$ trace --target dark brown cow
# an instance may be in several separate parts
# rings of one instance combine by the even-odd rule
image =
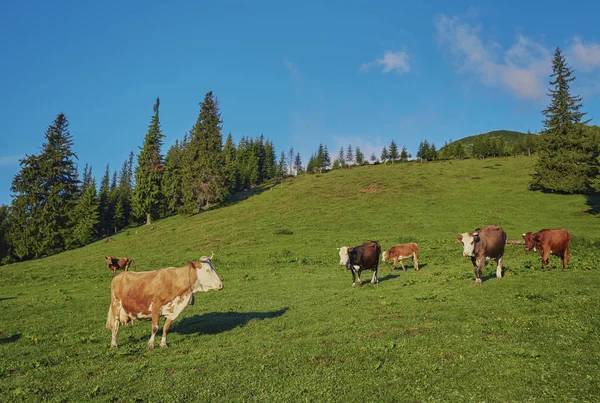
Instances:
[[[456,242],[463,244],[463,255],[470,257],[473,265],[476,276],[476,285],[481,285],[482,282],[481,277],[482,271],[486,263],[490,259],[494,259],[497,265],[496,274],[497,279],[502,279],[502,271],[503,257],[507,236],[503,229],[498,226],[485,226],[487,227],[477,229],[473,232],[469,232],[461,234],[456,238]]]
[[[413,258],[414,268],[417,272],[419,270],[418,261],[418,245],[415,243],[408,243],[394,246],[387,251],[382,252],[382,261],[393,260],[393,270],[396,266],[399,260],[404,271],[407,271],[402,261],[405,258]]]
[[[544,269],[544,264],[546,264],[547,269],[551,270],[549,259],[550,254],[560,257],[562,260],[562,269],[564,270],[570,258],[568,253],[571,237],[568,231],[564,229],[544,229],[536,233],[528,232],[522,235],[525,241],[525,251],[528,251],[532,249],[535,251],[539,251],[542,257],[541,268]]]
[[[371,281],[372,285],[378,282],[377,274],[379,259],[381,252],[381,247],[376,241],[368,241],[359,246],[351,247],[345,247],[338,248],[340,257],[340,264],[346,266],[346,268],[352,272],[353,280],[352,287],[355,287],[357,277],[358,279],[359,286],[362,285],[360,274],[363,270],[369,270],[373,271],[373,276]]]
[[[116,270],[122,270],[127,271],[133,260],[132,258],[116,258],[112,256],[106,256],[106,260],[108,267],[112,272],[113,277],[116,273]]]

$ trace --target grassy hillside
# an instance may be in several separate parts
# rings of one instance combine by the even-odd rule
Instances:
[[[526,190],[534,158],[509,158],[368,166],[295,178],[230,206],[191,217],[179,216],[157,222],[155,228],[138,227],[117,235],[111,244],[101,242],[41,260],[0,267],[0,306],[5,320],[0,323],[0,400],[101,401],[452,401],[595,400],[600,394],[600,318],[599,223],[585,197],[544,194]],[[139,271],[177,265],[211,252],[225,289],[196,295],[196,301],[174,323],[168,336],[169,349],[146,350],[151,323],[142,320],[119,331],[119,350],[110,350],[110,333],[105,327],[111,277],[103,256],[132,256]],[[541,271],[539,255],[524,252],[521,245],[507,245],[503,280],[496,281],[494,265],[487,265],[483,286],[475,286],[472,266],[454,240],[457,234],[487,224],[501,224],[511,239],[520,239],[520,233],[548,227],[565,227],[573,234],[571,261],[566,272],[559,270],[559,258],[551,257],[553,271]],[[384,249],[401,242],[416,241],[420,247],[420,271],[402,272],[382,263],[379,284],[351,289],[351,274],[338,264],[337,246],[356,245],[370,239],[378,240]]]
[[[485,133],[470,136],[459,139],[452,142],[440,148],[440,153],[448,147],[456,144],[461,143],[467,153],[470,154],[473,146],[477,139],[482,137],[501,138],[505,140],[507,147],[512,147],[516,142],[521,141],[526,138],[530,136],[536,136],[533,134],[514,131],[504,130],[498,130]]]

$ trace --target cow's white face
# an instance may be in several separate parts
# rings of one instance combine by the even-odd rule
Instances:
[[[382,252],[382,261],[385,261],[383,262],[387,261],[388,256],[388,252],[387,251],[383,251],[385,252]]]
[[[340,248],[338,248],[339,252],[340,260],[340,265],[346,266],[349,260],[348,251],[347,253],[348,247],[344,246]]]
[[[224,287],[212,264],[210,258],[204,256],[197,262],[193,262],[198,278],[194,287],[194,291],[208,291],[214,289],[220,290]]]
[[[469,232],[461,234],[460,233],[460,237],[456,239],[458,240],[457,241],[462,243],[463,245],[463,256],[467,256],[468,257],[473,256],[474,252],[474,244],[475,238],[474,233],[467,233]]]

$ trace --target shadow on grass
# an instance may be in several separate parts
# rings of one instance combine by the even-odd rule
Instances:
[[[414,269],[414,265],[409,265],[405,264],[404,266],[407,270],[407,271],[411,270],[415,271]],[[403,271],[402,266],[397,266],[392,268],[392,271],[394,271],[398,270]],[[420,270],[428,265],[426,264],[419,264],[419,270]]]
[[[232,330],[237,327],[245,326],[248,322],[254,319],[262,320],[276,318],[281,316],[287,312],[287,307],[276,311],[266,312],[215,312],[184,319],[173,327],[171,331],[181,334],[216,334]]]
[[[18,340],[22,337],[21,333],[18,333],[6,338],[0,338],[0,345],[6,344],[17,341]]]
[[[271,183],[269,184],[262,184],[259,186],[249,189],[241,191],[234,193],[228,197],[224,204],[225,206],[233,205],[242,201],[246,200],[251,197],[258,195],[272,188],[277,184]]]
[[[385,281],[393,279],[399,277],[399,275],[397,274],[388,274],[383,277],[378,277],[378,279],[380,283]]]
[[[9,300],[16,299],[16,297],[0,297],[0,301]]]
[[[596,215],[600,214],[600,195],[598,194],[595,194],[591,195],[586,195],[586,202],[589,208],[588,209],[587,213]]]

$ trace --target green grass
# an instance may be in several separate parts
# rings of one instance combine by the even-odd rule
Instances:
[[[0,400],[5,401],[323,401],[597,401],[600,396],[600,321],[599,222],[584,197],[544,194],[526,190],[534,158],[513,158],[382,165],[297,177],[226,207],[189,217],[179,216],[156,222],[156,228],[136,227],[113,237],[114,243],[100,242],[49,258],[0,267]],[[169,349],[146,350],[151,324],[144,320],[119,330],[119,350],[109,349],[110,333],[105,327],[111,277],[103,256],[132,256],[139,271],[179,265],[211,252],[225,289],[196,295],[196,301],[174,323],[168,337]],[[548,227],[565,227],[573,234],[571,262],[564,273],[557,257],[551,257],[552,271],[540,271],[540,256],[523,252],[523,245],[506,245],[504,278],[497,282],[493,263],[485,268],[483,286],[475,286],[472,266],[454,240],[457,234],[488,224],[501,224],[511,239],[520,239],[520,233]],[[368,239],[378,240],[384,249],[401,242],[416,241],[420,247],[420,272],[393,270],[389,264],[380,265],[380,283],[371,286],[369,273],[363,273],[364,286],[351,289],[351,274],[340,265],[336,247],[359,244]]]

